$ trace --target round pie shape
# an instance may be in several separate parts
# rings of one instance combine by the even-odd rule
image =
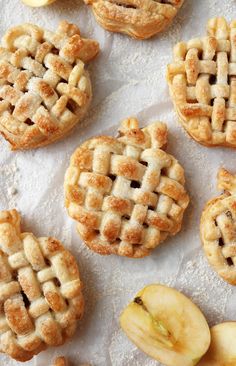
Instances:
[[[170,24],[185,0],[165,0],[167,1],[158,0],[84,0],[86,4],[91,5],[94,14],[96,19],[101,26],[106,29],[113,32],[125,33],[134,38],[139,39],[147,39],[164,30]]]
[[[219,170],[218,177],[218,189],[225,189],[225,193],[216,198],[213,199],[208,202],[205,207],[202,214],[200,228],[201,236],[205,253],[209,262],[223,279],[233,285],[236,285],[236,176],[231,175],[228,171],[223,168]]]
[[[91,84],[89,75],[84,65],[95,57],[100,50],[97,41],[81,38],[79,27],[62,20],[56,32],[47,31],[33,24],[25,24],[17,26],[9,30],[2,39],[0,50],[0,132],[10,143],[13,150],[34,148],[49,144],[61,138],[71,130],[84,116],[89,106],[92,96]]]
[[[176,45],[174,49],[174,62],[168,66],[167,77],[170,89],[170,93],[182,125],[193,139],[202,144],[210,147],[215,146],[219,146],[236,147],[236,45],[235,41],[236,33],[236,20],[229,25],[224,18],[214,18],[209,20],[207,28],[208,32],[207,36],[200,38],[193,39],[188,42],[181,42]]]
[[[158,122],[151,124],[143,129],[139,129],[138,122],[135,118],[124,120],[119,130],[120,137],[116,138],[105,136],[95,137],[83,143],[73,154],[65,178],[65,202],[69,215],[78,222],[77,228],[80,235],[89,248],[102,255],[113,254],[137,258],[149,255],[151,251],[170,235],[175,235],[181,228],[183,213],[188,205],[189,199],[184,187],[185,178],[183,169],[174,157],[166,153],[163,149],[167,141],[167,128],[165,124]]]
[[[74,334],[77,322],[83,316],[84,303],[78,267],[74,258],[62,245],[59,241],[51,237],[36,238],[33,234],[21,232],[20,223],[20,215],[16,210],[0,212],[0,341],[0,351],[19,361],[27,361],[49,346],[57,346],[61,345]]]

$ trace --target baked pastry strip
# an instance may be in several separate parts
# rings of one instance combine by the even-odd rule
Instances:
[[[68,360],[64,357],[57,357],[54,361],[54,362],[52,366],[69,366],[69,364]],[[80,364],[77,366],[90,366],[92,365],[86,364]],[[75,364],[74,366],[76,366]]]

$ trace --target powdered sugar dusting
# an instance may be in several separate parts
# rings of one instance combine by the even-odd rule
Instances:
[[[175,283],[176,287],[187,295],[201,308],[205,310],[205,314],[210,325],[214,325],[226,320],[226,316],[225,316],[227,304],[233,292],[233,287],[224,282],[209,266],[201,250],[197,250],[190,254],[195,259],[188,260],[181,265],[181,272]],[[205,290],[207,285],[207,291]]]
[[[4,197],[2,197],[2,202],[0,203],[4,205],[3,209],[4,208],[12,208],[17,207],[17,198],[18,192],[17,188],[19,180],[19,171],[17,165],[16,160],[12,159],[10,163],[2,164],[0,167],[0,177],[1,187],[5,192],[5,196],[3,192]]]
[[[211,325],[226,320],[235,318],[236,292],[234,288],[223,282],[207,263],[201,248],[199,233],[199,221],[203,205],[210,198],[217,195],[216,178],[218,167],[222,165],[235,171],[235,151],[223,149],[207,149],[193,142],[179,124],[170,99],[165,77],[167,63],[171,62],[173,45],[178,41],[204,35],[208,18],[217,15],[225,15],[229,21],[236,10],[236,0],[210,0],[186,1],[172,25],[166,32],[150,40],[143,42],[135,41],[124,36],[110,34],[98,26],[90,10],[81,1],[69,0],[58,0],[50,7],[39,9],[25,7],[20,0],[0,0],[1,12],[0,31],[2,35],[8,27],[23,22],[34,22],[44,27],[54,29],[62,18],[79,24],[84,35],[98,39],[102,50],[101,54],[89,67],[93,84],[94,97],[92,105],[87,117],[67,138],[46,148],[24,152],[10,152],[6,142],[0,144],[0,209],[17,208],[22,212],[24,229],[32,231],[37,235],[55,236],[71,249],[78,260],[85,289],[86,311],[74,338],[65,346],[44,352],[26,365],[35,366],[49,365],[49,361],[57,355],[69,355],[72,361],[90,362],[93,366],[153,366],[158,364],[139,351],[125,336],[119,326],[118,318],[122,310],[141,288],[148,284],[157,282],[176,287],[191,298],[202,309]],[[155,120],[167,121],[169,128],[169,142],[168,151],[177,157],[185,168],[187,188],[191,196],[191,204],[185,216],[183,230],[174,238],[170,239],[153,252],[149,258],[138,260],[114,257],[102,257],[91,252],[82,244],[76,232],[76,224],[68,217],[64,207],[63,188],[64,174],[69,162],[70,155],[82,141],[94,135],[105,134],[115,134],[119,121],[131,115],[138,116],[142,125]],[[0,355],[0,363],[9,366],[18,364]]]

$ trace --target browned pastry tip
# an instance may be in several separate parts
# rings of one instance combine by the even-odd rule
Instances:
[[[70,366],[69,362],[68,361],[65,357],[57,357],[54,361],[53,365],[51,366]],[[82,363],[84,364],[80,364],[77,366],[91,366],[91,365],[87,363],[86,364]]]
[[[51,366],[69,366],[68,360],[64,357],[59,357],[55,359],[53,365]]]

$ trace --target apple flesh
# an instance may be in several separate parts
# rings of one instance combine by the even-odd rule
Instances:
[[[32,7],[37,7],[46,6],[56,1],[57,0],[22,0],[24,4],[25,4]]]
[[[236,322],[226,322],[217,325],[211,328],[211,344],[209,349],[205,356],[203,357],[198,366],[236,366]]]
[[[138,293],[133,302],[130,303],[121,315],[120,320],[121,327],[126,334],[135,345],[151,357],[167,366],[193,366],[197,364],[201,358],[208,350],[210,343],[210,331],[205,318],[200,309],[185,296],[176,290],[162,285],[156,285],[154,284],[146,287]]]

